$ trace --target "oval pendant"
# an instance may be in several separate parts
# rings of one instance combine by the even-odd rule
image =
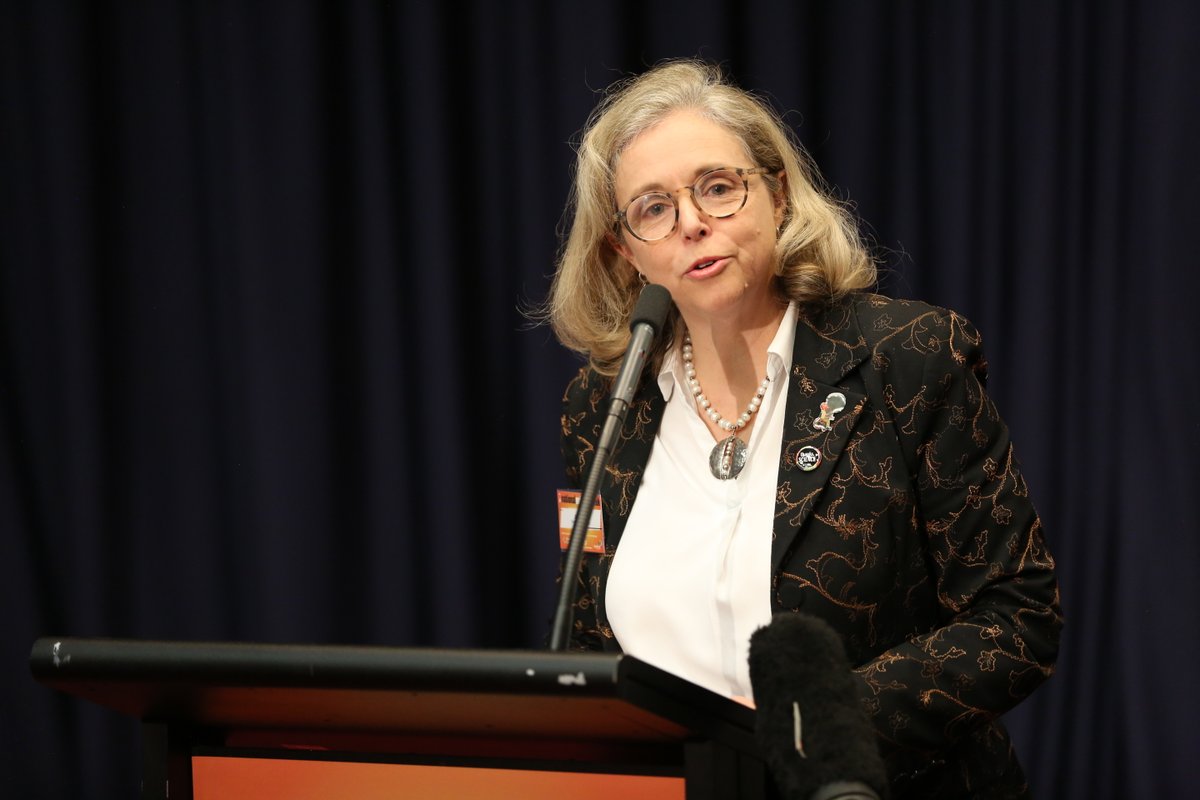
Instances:
[[[736,477],[741,471],[745,465],[747,456],[747,448],[745,443],[735,435],[731,435],[716,444],[710,454],[710,469],[714,477],[720,480],[728,480]]]

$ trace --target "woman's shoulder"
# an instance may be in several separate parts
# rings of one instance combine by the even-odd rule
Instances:
[[[608,392],[609,386],[609,379],[601,375],[589,366],[585,365],[581,367],[568,383],[564,392],[562,401],[565,408],[569,410],[582,411],[597,411],[601,406],[601,402]]]
[[[925,379],[930,374],[944,375],[969,371],[986,381],[986,361],[983,356],[980,335],[970,321],[955,311],[919,300],[899,299],[868,293],[854,293],[809,313],[805,319],[823,341],[836,343],[883,375],[884,382],[894,381],[904,385]]]
[[[856,293],[846,298],[845,303],[858,319],[859,325],[865,333],[872,331],[890,332],[922,323],[932,325],[942,324],[953,319],[962,319],[961,315],[950,309],[919,300],[895,298],[873,293]]]
[[[827,325],[856,328],[863,344],[872,352],[901,350],[915,352],[960,351],[979,348],[980,336],[970,320],[954,310],[918,300],[894,298],[872,293],[854,293],[835,305],[825,317]]]
[[[867,360],[876,371],[883,373],[885,382],[907,385],[913,381],[932,381],[940,384],[969,376],[983,384],[987,379],[987,360],[983,353],[981,336],[970,320],[953,310],[922,301],[890,298],[881,295],[863,294],[850,300],[848,313],[855,318]]]

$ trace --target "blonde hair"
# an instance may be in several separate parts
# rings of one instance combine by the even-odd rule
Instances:
[[[614,173],[619,156],[635,137],[677,110],[693,110],[738,136],[753,164],[771,170],[764,178],[772,192],[786,191],[786,209],[776,246],[775,285],[782,299],[805,305],[837,299],[850,292],[871,287],[876,281],[876,267],[861,241],[850,214],[822,190],[815,166],[789,129],[765,102],[726,81],[718,67],[697,60],[668,61],[641,75],[614,84],[590,116],[578,147],[573,186],[566,211],[574,211],[543,313],[561,344],[586,356],[594,370],[603,375],[614,376],[629,340],[628,321],[643,281],[631,264],[614,249],[609,238],[622,235],[615,225]],[[680,331],[678,312],[673,309],[651,360],[655,368]],[[785,173],[785,187],[775,176]]]

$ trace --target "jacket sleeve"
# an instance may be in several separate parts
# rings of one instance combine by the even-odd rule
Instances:
[[[585,368],[569,383],[563,398],[560,446],[565,468],[566,488],[580,491],[593,455],[598,437],[595,387],[599,380],[598,376]],[[599,589],[599,580],[593,573],[597,556],[584,553],[576,586],[572,629],[569,642],[571,650],[604,650],[604,638],[598,629],[596,606]],[[560,583],[562,565],[560,560]]]
[[[930,752],[943,748],[1015,705],[1053,672],[1062,620],[1053,560],[1043,541],[1041,525],[1015,461],[1008,431],[985,390],[986,368],[977,331],[965,318],[941,310],[920,320],[902,347],[923,352],[924,368],[920,383],[906,386],[898,375],[890,397],[897,433],[910,466],[916,498],[916,527],[924,533],[928,565],[941,618],[940,626],[891,648],[855,670],[865,684],[864,701],[878,731],[895,747]]]

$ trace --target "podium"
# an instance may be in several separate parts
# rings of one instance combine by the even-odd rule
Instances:
[[[43,637],[32,646],[31,671],[42,684],[141,720],[143,731],[143,798],[186,800],[286,797],[491,797],[588,797],[762,800],[771,786],[754,739],[754,711],[627,655],[527,651],[181,642]]]

